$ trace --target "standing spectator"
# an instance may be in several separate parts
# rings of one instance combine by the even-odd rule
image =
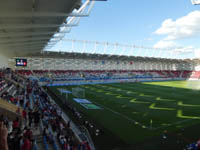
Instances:
[[[23,107],[24,103],[24,99],[25,98],[21,97],[20,102],[20,106]]]
[[[16,133],[13,140],[13,143],[10,143],[13,145],[13,149],[11,150],[20,150],[20,143],[22,136],[21,138],[20,133]]]
[[[31,108],[30,111],[28,113],[29,123],[29,127],[31,127],[33,118],[33,113]]]
[[[30,104],[29,100],[28,100],[25,105],[25,108],[29,108]]]
[[[86,142],[85,146],[86,144],[86,150],[91,150],[91,149],[88,142]]]
[[[197,142],[197,146],[199,150],[200,150],[200,138]]]
[[[0,149],[3,150],[8,150],[8,146],[7,141],[8,131],[6,127],[3,123],[4,122],[0,122]]]
[[[29,127],[25,132],[24,134],[25,138],[26,136],[31,142],[33,138],[33,134],[31,130],[30,129]]]
[[[25,109],[22,111],[22,116],[24,120],[24,124],[26,127],[27,123],[27,113]]]
[[[39,111],[35,111],[33,114],[34,118],[35,128],[37,128],[40,120],[40,115]]]
[[[70,119],[67,123],[67,127],[69,130],[70,126]]]
[[[20,107],[18,107],[16,111],[17,114],[20,114]]]
[[[19,129],[19,118],[17,116],[16,118],[13,122],[13,129],[16,130],[14,129]]]
[[[23,138],[23,143],[21,147],[21,150],[31,150],[31,143],[27,137],[25,135]]]

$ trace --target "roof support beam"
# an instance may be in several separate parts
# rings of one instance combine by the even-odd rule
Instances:
[[[0,33],[0,38],[9,37],[16,37],[27,36],[31,36],[38,35],[36,36],[41,35],[50,35],[55,33],[53,32],[48,32],[50,31],[44,32],[22,32],[18,31],[20,32],[14,32],[4,33]]]
[[[61,24],[63,25],[57,24],[0,24],[0,29],[20,29],[35,28],[50,28],[65,27],[73,27],[78,25],[76,24],[63,24],[65,25]]]
[[[12,42],[19,41],[23,41],[23,39],[27,39],[31,40],[38,39],[50,39],[51,37],[51,35],[45,35],[35,36],[29,35],[31,36],[21,36],[20,38],[18,37],[7,37],[1,38],[0,36],[1,40],[0,38],[0,44],[6,42]]]
[[[10,43],[17,42],[29,41],[40,40],[50,40],[55,41],[60,39],[61,38],[57,37],[50,39],[50,37],[48,36],[39,37],[35,36],[36,37],[28,37],[13,39],[4,39],[6,40],[2,39],[1,38],[0,44],[7,43],[12,42]]]
[[[10,48],[10,51],[15,50],[24,50],[22,51],[26,50],[29,50],[34,49],[41,50],[45,47],[41,45],[36,46],[38,45],[35,46],[27,47],[22,47]]]
[[[0,38],[13,37],[19,37],[30,36],[34,36],[49,35],[56,34],[56,32],[52,32],[48,31],[44,32],[45,31],[41,32],[36,32],[38,31],[34,32],[25,32],[17,31],[19,32],[15,32],[9,33],[11,32],[7,33],[0,33]],[[68,33],[70,32],[65,32],[63,33],[57,33],[60,34]]]
[[[30,47],[21,47],[18,49],[23,50],[33,50],[33,49],[37,50],[41,50],[45,47],[41,46],[34,46]]]
[[[27,38],[22,38],[14,40],[12,39],[7,40],[9,39],[4,40],[6,41],[1,40],[0,43],[0,44],[9,43],[15,43],[18,42],[16,43],[20,42],[33,41],[45,40],[49,40],[51,38],[47,37],[43,37],[39,38],[37,37],[33,38],[33,37],[28,38],[26,37]],[[59,39],[60,38],[55,38],[55,39],[51,41],[53,42],[55,40],[55,41]]]
[[[50,13],[52,12],[32,12],[16,13],[11,13],[7,12],[9,13],[4,13],[0,14],[0,18],[14,18],[19,17],[17,18],[30,17],[88,17],[89,15],[90,14],[74,13],[67,13],[69,14],[57,12]]]
[[[25,41],[14,43],[8,43],[0,44],[0,46],[12,46],[25,45],[38,44],[42,44],[40,43],[45,44],[49,41],[47,40],[39,40],[37,41]]]
[[[90,0],[86,0],[83,4],[75,13],[85,15],[83,14],[87,14],[88,17],[90,13],[92,8],[93,8],[95,2]],[[81,16],[68,16],[70,19],[67,20],[67,23],[70,24],[74,23],[78,25],[80,21]],[[61,29],[61,32],[71,31],[71,27],[65,27]],[[65,34],[63,34],[61,39],[59,40],[62,40],[64,38]],[[85,11],[88,5],[89,7],[87,12],[85,12]]]

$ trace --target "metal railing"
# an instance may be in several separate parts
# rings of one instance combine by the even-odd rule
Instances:
[[[87,141],[88,141],[90,145],[92,150],[96,150],[92,139],[88,130],[85,126],[80,126],[79,128],[82,133],[84,134],[87,139]]]

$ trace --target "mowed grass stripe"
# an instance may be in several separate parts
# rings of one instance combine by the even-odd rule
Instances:
[[[163,106],[163,103],[161,103],[162,108],[161,106],[160,110],[175,110],[172,108],[166,108],[166,103],[164,108]],[[169,102],[173,100],[163,99],[163,100],[158,97],[157,100],[164,101],[169,101]],[[106,86],[110,86],[108,85],[96,85],[96,86],[105,88]],[[109,88],[105,90],[111,89],[110,90],[115,88],[109,87],[107,87]],[[157,105],[158,105],[155,109],[158,107],[159,109],[159,104],[157,101]],[[173,103],[173,105],[177,107],[176,103]],[[121,90],[117,89],[117,91],[123,91],[125,90]],[[172,106],[167,106],[170,107]],[[142,95],[141,93],[140,95]],[[126,93],[125,92],[125,94],[126,94]],[[115,94],[114,93],[114,95],[115,95]]]
[[[177,101],[179,100],[183,100],[188,101],[195,104],[199,98],[200,94],[195,92],[196,93],[184,93],[187,91],[191,91],[193,90],[189,90],[183,89],[183,91],[181,91],[182,89],[173,88],[171,87],[167,87],[167,86],[162,89],[160,89],[160,86],[158,86],[159,88],[153,86],[155,85],[147,86],[145,84],[137,83],[128,83],[126,84],[120,84],[122,85],[116,84],[112,84],[108,86],[117,87],[123,87],[123,89],[130,90],[132,90],[146,94],[153,95],[159,97],[164,97],[169,99],[173,99]]]
[[[136,120],[142,124],[150,125],[149,124],[149,120],[153,119],[154,120],[155,120],[154,125],[156,126],[160,126],[160,124],[161,120],[165,122],[166,123],[170,123],[169,120],[164,119],[166,118],[159,119],[159,116],[155,118],[153,117],[157,116],[154,114],[157,113],[153,110],[149,109],[149,105],[151,104],[146,105],[142,104],[139,105],[135,103],[129,103],[134,99],[129,100],[131,99],[117,99],[115,98],[111,95],[104,95],[102,92],[100,96],[102,99],[103,101],[103,104],[110,108],[127,116]],[[90,85],[92,90],[92,94],[97,95],[98,97],[98,94],[93,90],[95,89],[94,86],[96,85]],[[112,91],[101,87],[101,89],[104,89],[104,91]],[[139,99],[145,101],[146,99],[142,97],[138,97],[141,98]],[[165,111],[162,113],[165,113],[167,116],[169,113]],[[172,115],[175,116],[176,116],[176,112],[173,112]],[[135,113],[130,113],[131,111]],[[121,91],[120,94],[122,94]],[[103,99],[107,99],[105,100],[103,100]],[[157,110],[156,110],[157,112],[159,111]],[[170,120],[173,121],[173,119]],[[124,106],[126,107],[121,107]],[[98,86],[97,84],[96,86]]]
[[[196,120],[200,114],[200,111],[198,107],[200,104],[199,98],[200,94],[189,89],[185,89],[177,88],[178,81],[173,86],[173,82],[162,82],[161,85],[165,84],[165,86],[160,86],[158,82],[155,82],[159,85],[154,85],[143,83],[118,83],[99,85],[92,85],[78,86],[86,89],[86,98],[90,100],[95,103],[99,104],[113,111],[101,110],[87,110],[80,108],[83,110],[94,119],[96,119],[99,124],[105,125],[106,128],[119,136],[124,140],[130,143],[134,141],[140,141],[151,136],[154,136],[162,133],[162,130],[169,126],[169,130],[177,130],[176,124],[177,125],[184,127],[197,123]],[[131,121],[126,121],[124,117],[117,115],[114,111],[143,124],[149,127],[151,118],[153,121],[153,127],[159,129],[155,133],[141,127],[137,125],[132,124]],[[187,116],[184,118],[178,117],[178,112],[183,116]],[[66,88],[70,90],[71,88],[76,86],[70,86]],[[140,101],[141,102],[151,102],[149,103],[135,103]],[[181,83],[180,87],[185,84]]]
[[[152,136],[152,133],[148,132],[147,132],[143,129],[147,127],[145,126],[141,126],[139,122],[136,122],[128,120],[128,119],[114,113],[110,111],[107,111],[107,109],[103,110],[87,110],[81,107],[80,107],[83,112],[84,110],[86,114],[91,116],[94,120],[95,118],[99,124],[103,125],[103,126],[117,135],[126,142],[130,144],[134,142],[135,141],[140,141],[145,137],[143,136],[147,137]],[[104,99],[99,95],[94,92],[94,88],[93,90],[91,90],[88,88],[87,87],[86,96],[87,98],[93,102],[96,102],[101,104],[101,102],[106,102],[107,105],[108,101],[106,99],[102,100]],[[139,132],[142,134],[134,137],[135,131]],[[66,89],[70,90],[73,87],[66,87]],[[112,101],[110,104],[111,104],[114,102]],[[84,87],[83,85],[82,88]],[[94,94],[95,96],[92,95]]]

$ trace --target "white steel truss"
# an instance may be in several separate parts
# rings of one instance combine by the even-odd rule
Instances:
[[[78,25],[80,21],[81,15],[88,16],[89,16],[93,7],[94,7],[95,1],[91,0],[86,0],[82,6],[76,11],[73,13],[78,14],[80,15],[78,16],[70,16],[70,18],[68,18],[67,23],[68,24],[74,24]],[[71,27],[69,26],[65,26],[61,28],[60,27],[60,31],[59,33],[61,38],[60,39],[61,41],[64,37],[66,32],[70,32],[71,30],[72,25]],[[45,47],[44,51],[45,50],[47,50],[48,44],[52,44],[51,43],[50,41]]]
[[[124,44],[107,42],[91,41],[87,40],[83,40],[71,39],[63,38],[62,42],[65,43],[71,43],[72,47],[68,49],[72,50],[69,52],[76,52],[76,45],[82,45],[77,52],[85,53],[109,55],[110,56],[114,55],[125,56],[133,56],[144,57],[163,58],[169,58],[167,59],[174,58],[183,58],[183,56],[181,55],[190,54],[193,56],[195,52],[195,49],[193,48],[176,47],[169,49],[165,49],[150,47],[134,45],[135,44]],[[87,49],[87,46],[92,47],[92,49]],[[99,52],[98,47],[101,47],[101,49]],[[60,51],[65,52],[64,50],[60,50]],[[65,45],[69,45],[67,44],[62,44]],[[70,51],[65,51],[68,52]]]

